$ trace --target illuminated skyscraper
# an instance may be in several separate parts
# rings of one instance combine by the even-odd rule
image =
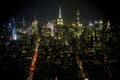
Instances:
[[[17,39],[16,28],[16,23],[14,18],[11,18],[11,19],[8,26],[8,34],[6,35],[10,35],[7,37],[11,40],[16,40]]]
[[[112,36],[110,32],[110,23],[108,19],[106,30],[107,34],[107,39],[108,41],[110,36],[111,37]]]
[[[38,25],[37,27],[38,23],[38,22],[36,18],[36,14],[34,14],[34,21],[32,23],[33,31],[32,32],[36,34],[37,36],[38,34]]]
[[[110,23],[108,19],[107,26],[107,30],[110,30]]]
[[[80,22],[80,13],[78,9],[77,11],[77,26],[79,26]]]
[[[57,20],[57,25],[63,26],[63,21],[61,13],[61,7],[59,7],[59,18]]]
[[[99,29],[102,30],[103,26],[103,20],[100,19],[99,22]]]
[[[78,9],[77,11],[77,15],[76,13],[77,17],[76,19],[77,27],[77,35],[79,39],[80,37],[80,36],[83,30],[83,27],[80,21],[80,13]]]

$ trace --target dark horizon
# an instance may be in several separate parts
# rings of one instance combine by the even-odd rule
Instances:
[[[106,2],[102,0],[101,1],[89,0],[90,1],[84,0],[70,0],[72,1],[67,0],[63,1],[64,0],[39,0],[33,0],[35,1],[30,0],[22,1],[24,0],[19,0],[15,1],[11,0],[10,2],[8,1],[4,1],[0,4],[7,4],[7,6],[0,6],[2,12],[0,16],[0,23],[3,23],[7,21],[12,17],[19,18],[21,21],[23,16],[28,20],[33,19],[34,13],[36,13],[38,18],[41,19],[45,19],[50,20],[59,18],[58,17],[58,9],[60,5],[62,8],[62,17],[66,20],[71,21],[71,22],[76,19],[76,12],[79,8],[80,12],[80,16],[81,20],[86,20],[97,19],[101,18],[102,19],[109,20],[113,23],[115,24],[119,24],[120,20],[118,9],[119,8],[117,4],[117,2],[113,1]]]

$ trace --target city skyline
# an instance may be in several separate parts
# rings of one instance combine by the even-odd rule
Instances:
[[[0,8],[1,12],[0,19],[0,49],[1,53],[0,60],[0,70],[2,73],[0,76],[1,79],[23,80],[119,80],[120,72],[119,64],[120,62],[120,36],[119,38],[120,32],[120,19],[118,6],[115,1],[95,0],[33,0],[20,0],[12,1],[14,0],[5,1],[1,1]],[[84,22],[85,19],[85,24]]]
[[[92,1],[82,0],[70,0],[72,1],[66,0],[50,0],[52,1],[46,0],[37,0],[31,1],[33,0],[19,1],[12,1],[12,0],[9,2],[10,1],[6,2],[5,1],[1,2],[4,4],[8,3],[3,10],[3,6],[0,6],[0,8],[2,11],[1,15],[0,16],[1,17],[0,21],[1,23],[6,21],[10,19],[12,17],[18,18],[22,18],[23,16],[28,20],[33,18],[34,13],[36,13],[39,18],[44,19],[50,20],[59,18],[58,17],[58,10],[60,5],[62,10],[62,15],[65,20],[67,20],[72,21],[76,19],[76,11],[79,10],[80,10],[80,19],[82,20],[86,19],[88,20],[101,18],[104,19],[109,20],[115,23],[119,23],[119,12],[117,11],[118,9],[117,2],[114,1],[115,2],[111,3],[112,1],[106,2],[108,1],[104,2],[103,0],[99,1],[91,0]]]

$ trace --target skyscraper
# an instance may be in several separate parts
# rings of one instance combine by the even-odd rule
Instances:
[[[77,35],[79,39],[80,37],[80,36],[83,30],[83,27],[80,21],[80,11],[78,9],[77,12],[76,17],[77,15],[76,19],[77,27]]]
[[[61,6],[59,6],[59,18],[57,20],[57,25],[63,26],[63,19],[61,13]]]
[[[34,14],[34,21],[32,22],[33,32],[34,33],[37,35],[38,35],[38,25],[37,27],[38,23],[38,22],[36,18],[36,14]]]
[[[77,12],[77,26],[81,26],[79,25],[80,23],[80,13],[78,9]]]

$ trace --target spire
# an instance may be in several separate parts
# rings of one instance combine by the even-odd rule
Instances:
[[[81,15],[80,14],[79,10],[77,10],[77,16]]]
[[[36,21],[36,14],[34,14],[34,21]]]
[[[61,6],[59,6],[59,16],[57,20],[57,24],[62,26],[63,25],[63,21],[61,13]]]
[[[77,11],[77,23],[78,27],[80,23],[80,13],[78,9]]]
[[[22,28],[26,28],[25,23],[25,18],[23,16],[22,27]]]
[[[59,18],[62,18],[61,13],[61,6],[59,6]]]
[[[25,18],[23,16],[23,26],[25,26]]]

